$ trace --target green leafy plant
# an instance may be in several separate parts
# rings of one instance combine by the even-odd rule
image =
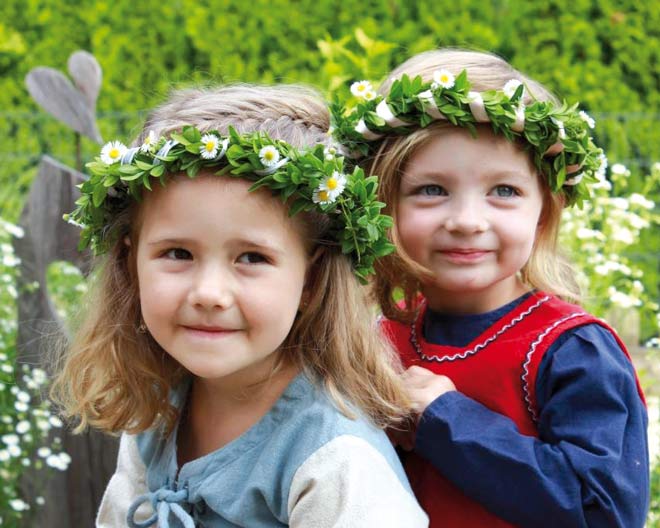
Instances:
[[[15,256],[10,238],[22,236],[22,229],[0,218],[0,482],[0,524],[12,526],[30,515],[30,510],[45,504],[42,497],[24,495],[21,489],[21,476],[28,468],[43,473],[46,478],[49,471],[57,470],[62,471],[66,470],[71,459],[62,449],[61,441],[55,433],[63,424],[51,411],[49,401],[41,397],[48,381],[46,372],[38,367],[16,363],[16,299],[18,295],[16,284],[20,260]]]

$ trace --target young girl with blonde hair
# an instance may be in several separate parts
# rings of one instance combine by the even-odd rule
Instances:
[[[238,86],[179,92],[151,114],[133,149],[111,141],[89,167],[91,174],[69,219],[83,227],[81,242],[104,256],[96,272],[94,289],[52,391],[69,416],[79,418],[79,430],[91,426],[109,433],[122,433],[117,470],[106,489],[96,526],[241,526],[253,528],[283,526],[427,527],[428,520],[414,499],[400,463],[382,428],[400,421],[408,406],[389,348],[374,335],[371,313],[360,284],[372,270],[374,259],[388,251],[384,230],[388,222],[375,199],[375,180],[358,169],[349,174],[334,149],[326,146],[329,113],[315,93],[301,87]]]
[[[434,527],[556,526],[644,526],[649,497],[645,402],[626,348],[610,327],[574,304],[579,296],[572,271],[556,247],[562,208],[588,198],[588,183],[596,179],[602,156],[590,136],[593,120],[578,108],[560,104],[546,89],[492,54],[450,49],[421,53],[394,69],[376,95],[366,81],[352,87],[363,99],[352,112],[335,111],[335,131],[348,152],[363,156],[363,164],[379,177],[379,195],[396,223],[390,234],[397,251],[378,262],[375,290],[384,313],[383,328],[393,341],[407,369],[404,378],[418,416],[416,431],[398,440],[412,451],[404,463],[413,488]]]

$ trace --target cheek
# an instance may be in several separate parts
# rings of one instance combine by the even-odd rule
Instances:
[[[433,216],[413,208],[407,208],[404,206],[400,206],[397,211],[397,222],[396,226],[399,239],[404,249],[413,257],[421,251],[431,240],[433,229]]]

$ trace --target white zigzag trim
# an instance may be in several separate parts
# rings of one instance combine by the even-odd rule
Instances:
[[[436,355],[428,355],[424,354],[417,340],[416,333],[416,325],[419,314],[415,319],[411,326],[411,332],[410,341],[417,354],[423,359],[429,361],[434,361],[440,363],[446,361],[452,361],[465,358],[478,352],[483,349],[498,338],[502,334],[520,322],[540,306],[552,298],[549,296],[545,296],[502,328],[497,332],[472,348],[463,352],[455,354],[451,356],[444,356],[440,357]]]
[[[531,397],[529,390],[529,370],[528,370],[531,359],[537,347],[545,338],[553,330],[562,323],[575,317],[588,316],[589,314],[585,312],[575,312],[555,322],[542,333],[537,338],[531,345],[529,351],[527,352],[525,361],[523,364],[523,373],[521,377],[523,384],[524,399],[527,404],[527,408],[531,416],[534,423],[538,423],[538,417],[535,410],[532,406]]]

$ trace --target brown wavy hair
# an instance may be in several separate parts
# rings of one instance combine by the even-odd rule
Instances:
[[[376,264],[376,278],[373,285],[373,292],[386,317],[409,323],[414,317],[421,300],[420,293],[423,280],[432,278],[433,274],[412,259],[403,248],[396,227],[399,187],[408,161],[417,150],[452,125],[446,122],[436,122],[425,128],[418,129],[407,135],[385,137],[373,157],[363,162],[369,172],[379,176],[379,199],[387,204],[384,212],[394,218],[394,225],[389,235],[396,248],[396,252],[381,259]],[[473,89],[479,91],[501,89],[508,80],[517,79],[524,83],[526,88],[523,103],[528,104],[535,100],[556,101],[555,96],[539,83],[529,78],[495,55],[483,52],[448,48],[420,53],[406,61],[390,73],[379,89],[380,94],[386,94],[393,81],[405,74],[411,77],[419,75],[427,82],[432,80],[434,71],[444,68],[456,75],[465,69]],[[576,302],[579,298],[579,289],[568,261],[561,254],[557,245],[559,228],[564,202],[560,194],[551,192],[546,180],[539,175],[543,197],[543,206],[540,223],[531,256],[520,272],[521,279],[529,286],[553,293],[566,300]],[[403,296],[404,303],[398,303],[395,298]]]
[[[188,374],[149,334],[138,331],[141,320],[135,257],[124,240],[128,237],[133,247],[139,230],[139,205],[134,204],[117,216],[110,229],[119,236],[112,250],[100,260],[91,279],[92,284],[75,336],[62,357],[51,393],[67,417],[78,419],[77,432],[91,426],[110,433],[122,432],[137,433],[160,424],[171,430],[179,413],[169,402],[170,390]],[[294,364],[323,386],[342,412],[353,417],[357,409],[380,427],[397,423],[407,414],[409,403],[399,377],[400,367],[390,346],[380,335],[375,320],[375,311],[365,290],[353,274],[350,261],[340,250],[323,243],[327,222],[323,214],[307,213],[296,216],[307,239],[311,265],[305,289],[305,304],[279,351],[276,370],[286,364]],[[150,130],[163,136],[190,123],[203,130],[216,129],[225,133],[230,125],[240,132],[262,131],[300,148],[328,140],[329,117],[326,105],[316,92],[302,86],[233,85],[213,89],[177,91],[168,101],[150,114],[135,144],[140,144]]]

